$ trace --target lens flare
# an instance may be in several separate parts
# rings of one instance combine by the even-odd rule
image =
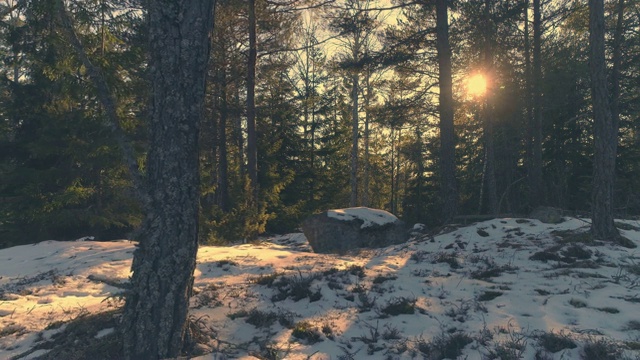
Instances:
[[[487,80],[483,74],[478,73],[472,76],[467,79],[467,90],[468,94],[472,96],[477,97],[481,96],[485,94],[487,89]]]

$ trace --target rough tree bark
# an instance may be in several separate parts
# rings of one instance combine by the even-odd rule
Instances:
[[[440,130],[440,161],[441,181],[440,188],[443,203],[442,214],[444,223],[451,221],[457,214],[458,199],[455,172],[455,147],[454,114],[451,50],[449,41],[448,0],[436,0],[436,20],[437,54],[439,69],[439,106],[440,120],[439,124]]]
[[[611,99],[611,107],[612,119],[616,128],[618,128],[620,113],[620,106],[619,106],[621,90],[620,83],[622,60],[622,44],[624,40],[624,24],[625,0],[618,0],[616,11],[617,13],[616,25],[613,40],[612,61],[613,63],[611,77],[611,86],[612,90]]]
[[[148,2],[150,53],[149,68],[152,87],[150,130],[150,148],[147,161],[148,189],[150,202],[132,264],[131,292],[127,295],[121,327],[124,353],[127,359],[153,359],[177,357],[183,348],[185,338],[189,298],[191,294],[198,244],[198,210],[199,188],[198,143],[199,122],[202,116],[207,64],[209,57],[209,35],[213,22],[214,0],[159,0]]]
[[[613,195],[618,128],[612,117],[609,105],[608,85],[606,75],[605,50],[605,33],[604,4],[603,0],[589,0],[590,19],[589,23],[590,37],[590,59],[589,64],[591,79],[591,88],[594,118],[594,170],[592,194],[592,222],[591,231],[595,239],[617,241],[620,235],[614,224],[613,215]]]
[[[248,7],[249,37],[249,48],[247,72],[247,166],[247,170],[250,183],[250,200],[253,205],[257,207],[258,190],[257,144],[256,123],[255,88],[256,64],[257,63],[256,26],[255,0],[248,0]]]

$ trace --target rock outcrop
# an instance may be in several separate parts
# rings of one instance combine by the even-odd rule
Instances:
[[[312,248],[316,253],[334,253],[343,254],[350,250],[361,248],[378,248],[401,243],[408,240],[409,235],[404,223],[390,213],[382,210],[359,207],[353,208],[329,210],[319,214],[312,215],[302,223],[302,229]]]
[[[536,219],[544,223],[556,224],[564,221],[563,217],[563,213],[562,209],[551,207],[538,207],[532,211],[529,217],[533,219]]]

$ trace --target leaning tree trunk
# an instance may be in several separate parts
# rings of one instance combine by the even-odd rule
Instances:
[[[458,200],[455,172],[455,143],[454,120],[454,108],[452,78],[451,50],[449,40],[448,9],[448,0],[437,0],[436,4],[437,32],[436,30],[437,42],[437,53],[439,68],[439,79],[440,89],[439,93],[440,131],[440,168],[441,174],[440,179],[441,183],[440,185],[443,203],[442,214],[444,223],[451,221],[457,212],[457,204]]]
[[[605,51],[605,34],[604,5],[603,0],[589,0],[590,18],[589,26],[590,30],[590,62],[591,88],[594,117],[594,173],[592,193],[592,222],[591,231],[595,239],[606,240],[616,240],[620,237],[614,224],[613,215],[613,193],[615,173],[615,165],[617,142],[617,124],[613,121],[609,105],[609,99],[606,74]]]
[[[189,298],[191,294],[198,244],[198,209],[199,187],[198,144],[199,122],[202,116],[207,64],[209,57],[209,35],[213,21],[213,0],[159,0],[148,2],[150,49],[150,74],[153,87],[150,126],[150,148],[147,161],[148,187],[150,203],[132,265],[131,291],[127,296],[122,325],[123,348],[126,359],[153,359],[177,357],[183,348],[185,337]]]

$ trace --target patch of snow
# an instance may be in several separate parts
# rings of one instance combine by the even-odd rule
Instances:
[[[86,237],[82,237],[75,240],[76,242],[91,241],[95,239],[95,237],[93,236],[84,236]]]
[[[414,231],[424,231],[426,229],[426,225],[421,223],[415,223],[412,229]]]
[[[27,360],[36,359],[48,353],[51,350],[45,349],[39,349],[24,357],[20,358],[20,360]]]
[[[111,334],[114,333],[115,329],[113,328],[109,328],[101,330],[95,335],[96,340],[97,339],[99,339],[103,337]]]
[[[378,209],[373,209],[365,207],[356,207],[352,208],[327,210],[327,215],[332,218],[344,221],[349,221],[359,219],[363,221],[361,228],[366,228],[375,225],[383,225],[397,221],[397,217],[386,211]]]

